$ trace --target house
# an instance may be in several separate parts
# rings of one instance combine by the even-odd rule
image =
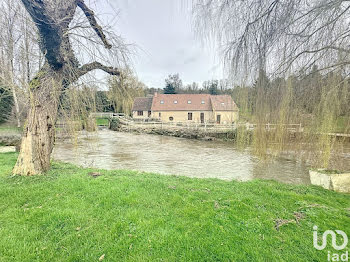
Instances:
[[[132,111],[132,115],[134,119],[147,119],[151,118],[151,109],[152,105],[153,97],[136,97],[134,101]]]
[[[134,102],[133,115],[135,119],[140,118],[144,119],[149,118],[157,119],[164,122],[184,122],[207,123],[230,124],[238,120],[239,112],[238,108],[232,99],[229,95],[190,94],[156,94],[151,98],[152,102],[144,100],[150,98],[136,98]],[[145,118],[144,111],[149,110]]]

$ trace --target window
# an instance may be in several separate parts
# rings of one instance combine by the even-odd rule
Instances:
[[[217,122],[216,120],[217,124],[219,124],[221,123],[221,115],[217,115]]]
[[[224,102],[222,102],[221,105],[224,105]]]
[[[191,100],[188,100],[187,103],[190,104],[191,104]]]
[[[173,121],[174,118],[173,117],[169,117],[169,120],[172,121]]]
[[[192,113],[188,113],[188,120],[192,120]]]
[[[148,117],[151,117],[151,111],[148,111]]]
[[[205,104],[205,101],[203,100],[202,99],[201,104]]]
[[[143,116],[143,111],[137,111],[137,115],[139,116]]]
[[[164,100],[162,100],[161,99],[160,104],[164,104]]]
[[[177,104],[179,102],[176,100],[174,100],[174,104]]]
[[[159,112],[159,119],[161,116],[161,112]]]

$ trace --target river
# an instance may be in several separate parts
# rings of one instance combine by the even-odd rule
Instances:
[[[101,130],[94,133],[81,133],[76,143],[69,142],[69,140],[60,140],[55,146],[53,154],[54,159],[79,165],[85,167],[93,167],[107,169],[126,169],[173,175],[180,175],[199,178],[217,178],[227,180],[233,179],[243,181],[254,179],[271,179],[286,183],[303,184],[310,184],[307,166],[300,162],[279,158],[266,161],[261,161],[250,153],[249,149],[239,150],[229,142],[192,140],[181,138],[143,134],[124,133],[107,130]]]

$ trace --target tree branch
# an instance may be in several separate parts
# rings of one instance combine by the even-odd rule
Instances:
[[[102,41],[104,45],[107,49],[111,49],[112,47],[112,46],[108,41],[103,31],[101,26],[97,23],[94,12],[90,9],[87,6],[84,2],[84,0],[76,0],[77,6],[79,6],[84,13],[88,20],[91,26],[95,31]]]
[[[119,76],[120,74],[120,70],[116,68],[103,65],[101,63],[94,61],[96,62],[89,63],[84,65],[79,68],[76,77],[78,78],[93,70],[99,69],[102,70],[111,75],[114,75]]]
[[[33,20],[39,31],[40,39],[40,47],[50,65],[51,66],[56,69],[61,68],[63,64],[63,59],[60,53],[60,49],[62,38],[60,34],[60,29],[50,16],[46,13],[45,4],[42,0],[21,0],[23,4]]]

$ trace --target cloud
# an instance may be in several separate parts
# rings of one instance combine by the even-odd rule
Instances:
[[[135,67],[139,79],[149,86],[156,87],[163,87],[165,78],[170,74],[179,73],[184,83],[191,83],[194,81],[201,82],[213,78],[222,78],[221,69],[215,61],[215,52],[204,49],[198,41],[196,41],[191,29],[191,13],[187,6],[181,6],[180,1],[166,0],[134,0],[130,1],[124,0],[118,0],[116,6],[120,8],[119,13],[120,17],[115,29],[129,42],[137,44],[142,50],[140,54],[135,60]]]

